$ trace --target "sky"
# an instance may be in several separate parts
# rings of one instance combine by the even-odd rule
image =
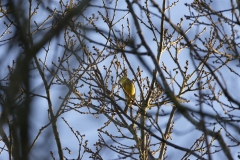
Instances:
[[[78,151],[78,142],[72,134],[70,129],[61,117],[63,117],[75,131],[79,130],[81,134],[86,136],[84,138],[89,140],[88,144],[90,148],[94,148],[93,144],[97,141],[99,135],[96,130],[108,120],[102,115],[97,118],[93,115],[81,115],[73,111],[65,113],[59,117],[58,122],[60,136],[62,140],[62,146],[71,148],[72,154],[67,155],[68,159],[75,158]],[[173,141],[170,142],[188,147],[191,146],[193,141],[199,137],[202,134],[194,128],[182,115],[176,115],[174,120],[175,126],[182,126],[180,127],[175,127],[172,135]],[[34,102],[34,107],[32,119],[31,129],[35,134],[31,139],[33,140],[39,129],[40,128],[47,123],[47,102],[42,99],[36,99]],[[182,18],[189,13],[184,4],[190,2],[186,0],[180,2],[175,6],[173,7],[167,15],[174,24],[178,23],[181,17]],[[56,43],[65,43],[60,39],[63,37],[55,37],[51,42],[51,46],[47,61],[49,64],[53,61],[57,63],[56,57],[61,56],[62,48]],[[54,86],[51,90],[51,95],[53,98],[53,104],[55,112],[62,102],[58,97],[64,97],[67,91],[66,87]],[[44,130],[38,141],[37,146],[46,145],[46,144],[51,148],[55,143],[51,136],[47,137],[51,131],[51,125],[46,130]],[[41,8],[43,11],[39,10],[39,13],[32,19],[40,22],[45,19],[48,15],[44,7],[49,7],[52,9],[59,7],[57,1],[51,1],[51,3],[47,4]],[[143,26],[142,27],[142,32],[150,46],[152,51],[156,54],[157,50],[155,42],[152,41],[153,37],[150,31]],[[239,87],[239,81],[233,84],[232,81],[237,77],[231,76],[227,76],[223,75],[227,85],[233,94],[236,94],[236,98],[239,98],[236,89],[234,88]],[[136,73],[138,65],[144,70],[143,75],[147,77],[148,75],[151,81],[151,76],[137,59],[134,55],[126,55],[132,63],[132,67]],[[44,95],[44,90],[41,86],[41,81],[40,76],[37,74],[32,77],[33,90]],[[171,147],[168,147],[167,155],[169,155],[169,159],[175,159],[186,154]],[[129,18],[132,32],[131,34],[134,36],[134,30],[133,21],[130,15],[127,15],[125,19],[121,20],[118,25],[114,26],[116,30],[121,30],[121,24],[125,25],[125,29],[127,32],[126,22],[126,18]],[[161,61],[167,65],[168,70],[172,70],[175,66],[170,59],[168,52],[164,52]],[[226,9],[231,7],[227,1],[223,1],[220,3],[214,3],[213,7],[220,10]],[[14,53],[20,51],[12,49],[12,54],[7,56],[7,60],[0,59],[3,67],[4,66],[10,65]],[[108,150],[103,150],[101,153],[103,159],[117,159],[118,155],[116,154],[109,154]],[[179,61],[184,65],[186,60],[189,59],[189,53],[187,49],[179,55]],[[106,40],[100,35],[93,32],[87,35],[89,37],[97,40],[102,43]],[[184,98],[190,99],[192,103],[186,104],[188,107],[192,107],[195,103],[195,97],[191,94],[185,96]],[[109,65],[113,57],[110,56],[103,62],[99,64],[99,68],[103,70],[103,65]],[[164,128],[167,122],[167,117],[161,117],[160,126]],[[93,14],[98,15],[99,8],[94,8],[90,10],[89,16]],[[41,50],[37,55],[39,59],[44,60],[45,51]],[[194,36],[197,30],[193,29],[186,35],[190,38]],[[39,153],[43,154],[36,146],[33,150],[33,157]],[[116,129],[112,124],[108,129],[109,132],[116,133]],[[95,23],[107,30],[107,26],[101,21]],[[153,68],[154,66],[150,58],[145,58],[149,66]],[[119,3],[117,8],[126,9],[126,3]],[[124,12],[121,14],[117,14],[115,20],[116,22],[126,13]],[[189,22],[184,19],[183,26],[184,29],[188,28]],[[235,149],[231,150],[233,157],[236,157],[238,151]],[[218,158],[224,156],[222,153],[214,154],[214,158]],[[160,19],[153,16],[155,23],[160,25]],[[227,74],[230,71],[226,68],[222,68],[222,72]],[[36,41],[43,37],[40,33],[36,38]],[[1,76],[6,74],[6,70],[2,70]],[[7,157],[6,151],[0,157]],[[237,69],[236,64],[229,64],[236,69]],[[166,26],[171,32],[171,29],[167,23]],[[56,147],[54,147],[53,152],[57,153]],[[230,12],[226,12],[226,16],[230,16]],[[89,48],[92,49],[93,44],[89,44]],[[121,106],[124,106],[124,102],[119,102]],[[203,36],[208,37],[208,31]],[[85,21],[85,25],[92,25]],[[202,28],[198,26],[195,28],[201,30]],[[130,72],[130,79],[134,78]],[[137,89],[137,96],[141,92]],[[114,8],[114,3],[109,6]],[[124,92],[119,92],[122,97]],[[136,39],[136,43],[138,43],[140,39]],[[116,77],[115,73],[112,73],[112,76]],[[95,2],[96,6],[101,4]],[[138,12],[137,7],[133,8]],[[164,110],[168,111],[167,106]],[[145,51],[144,49],[140,49],[140,51]],[[142,20],[146,20],[144,16]],[[1,50],[0,54],[4,54]],[[206,111],[211,112],[207,108]],[[173,3],[172,0],[169,4]],[[139,14],[142,14],[139,10]]]

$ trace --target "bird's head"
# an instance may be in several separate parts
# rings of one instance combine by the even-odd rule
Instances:
[[[125,76],[121,77],[119,81],[120,83],[124,83],[127,79],[127,78],[128,77]]]

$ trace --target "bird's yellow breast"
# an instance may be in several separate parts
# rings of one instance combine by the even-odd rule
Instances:
[[[122,84],[123,89],[125,93],[125,96],[128,97],[135,98],[135,91],[136,93],[135,87],[132,81],[126,77],[122,77],[120,80],[120,81]]]

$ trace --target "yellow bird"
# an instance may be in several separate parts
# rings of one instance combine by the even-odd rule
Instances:
[[[125,98],[127,99],[126,107],[125,107],[124,111],[127,115],[128,109],[128,107],[132,107],[132,103],[135,98],[135,96],[136,92],[135,87],[132,81],[125,76],[124,76],[118,81],[122,84],[122,88],[125,94]]]

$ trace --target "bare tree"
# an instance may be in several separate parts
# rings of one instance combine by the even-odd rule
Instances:
[[[0,122],[1,148],[1,157],[12,159],[138,159],[144,160],[165,159],[219,159],[220,155],[226,159],[234,159],[239,158],[239,112],[240,105],[239,96],[239,37],[238,33],[239,19],[238,3],[231,1],[223,1],[224,5],[218,6],[219,1],[194,0],[185,3],[178,1],[113,1],[109,0],[95,1],[35,1],[31,0],[27,1],[2,0],[0,4],[1,14],[0,45],[1,63],[0,90],[1,118]],[[122,87],[118,80],[123,76],[127,76],[135,84],[136,92],[136,98],[132,99],[133,105],[127,115],[123,110],[127,104]]]

